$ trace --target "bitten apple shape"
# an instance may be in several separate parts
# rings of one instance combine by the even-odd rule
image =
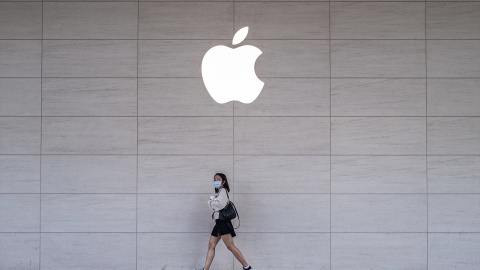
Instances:
[[[263,88],[264,84],[255,74],[254,66],[257,58],[262,54],[262,51],[256,47],[249,45],[242,46],[235,49],[221,45],[219,45],[209,49],[203,57],[202,66],[202,77],[207,90],[213,99],[218,103],[223,104],[235,100],[247,104],[253,102],[258,96]],[[244,27],[238,31],[234,36],[232,44],[234,45],[243,41],[248,33],[248,27]]]

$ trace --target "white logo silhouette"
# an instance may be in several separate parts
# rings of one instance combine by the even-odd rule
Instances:
[[[262,51],[256,47],[249,45],[242,46],[235,49],[225,46],[219,45],[209,49],[204,56],[202,63],[202,75],[204,83],[211,97],[218,103],[223,104],[230,101],[236,100],[247,104],[253,102],[259,95],[265,83],[258,79],[255,73],[254,67],[256,59],[262,54]],[[232,43],[234,45],[238,44],[244,40],[248,33],[248,27],[243,27],[234,35]]]

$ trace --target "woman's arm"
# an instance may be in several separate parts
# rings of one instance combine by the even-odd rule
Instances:
[[[209,205],[212,210],[219,211],[225,207],[228,203],[228,199],[226,190],[224,189],[226,188],[222,188],[220,191],[218,196],[212,200],[212,198],[209,202]]]
[[[210,196],[210,200],[207,202],[210,209],[214,210],[211,205],[211,201],[217,196],[214,195],[212,196]]]

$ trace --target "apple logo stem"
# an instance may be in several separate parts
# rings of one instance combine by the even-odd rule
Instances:
[[[258,96],[263,89],[264,83],[256,75],[254,67],[256,60],[263,52],[256,47],[249,45],[245,45],[234,49],[222,45],[218,45],[209,49],[204,56],[202,62],[202,75],[205,86],[213,99],[218,103],[223,104],[235,100],[247,104],[253,102]],[[246,37],[248,33],[248,27],[244,27],[237,31],[232,40],[232,46],[241,43]]]

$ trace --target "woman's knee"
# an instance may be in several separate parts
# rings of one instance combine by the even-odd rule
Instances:
[[[208,246],[208,250],[209,249],[215,250],[215,248],[217,244],[215,243],[209,242]]]
[[[230,251],[232,251],[236,249],[236,247],[233,243],[231,244],[226,245],[227,249]]]

